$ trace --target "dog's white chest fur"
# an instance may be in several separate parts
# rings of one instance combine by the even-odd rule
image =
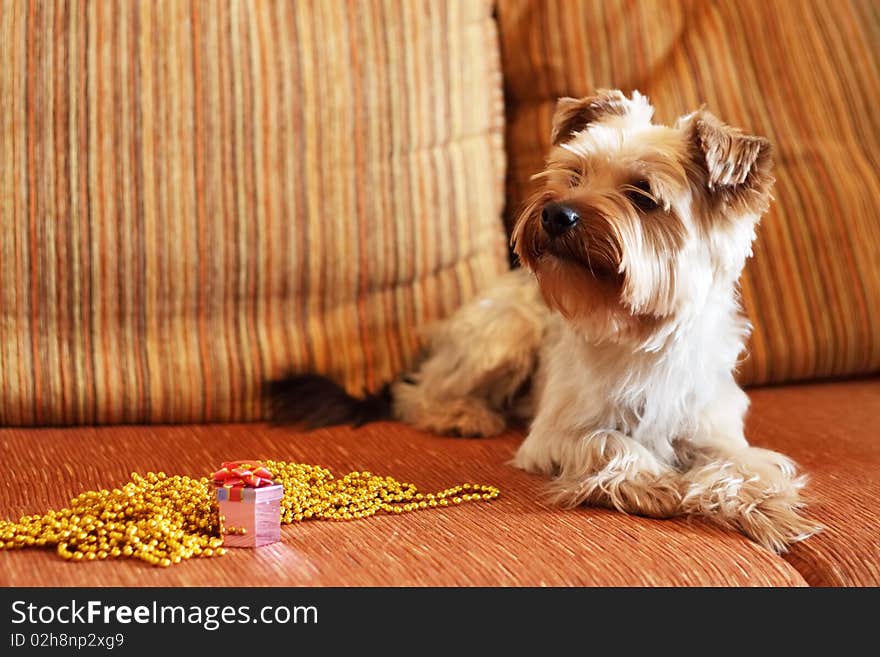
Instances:
[[[696,432],[703,409],[717,395],[718,386],[730,371],[718,361],[733,359],[741,346],[739,336],[728,336],[735,344],[727,346],[719,344],[719,336],[703,345],[671,336],[659,351],[634,351],[631,344],[593,344],[564,320],[557,318],[552,323],[544,349],[538,381],[542,382],[533,430],[543,431],[553,424],[560,435],[587,437],[597,432],[616,432],[630,437],[666,463],[674,463],[673,443],[679,439],[688,439]]]

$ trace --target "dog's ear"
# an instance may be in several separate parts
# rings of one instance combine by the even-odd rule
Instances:
[[[578,99],[567,97],[559,98],[552,120],[551,143],[557,145],[568,140],[573,134],[582,131],[590,124],[608,116],[625,116],[637,109],[650,120],[653,110],[645,97],[635,91],[631,100],[618,90],[599,90],[596,95]]]
[[[702,109],[685,118],[690,122],[690,137],[696,163],[705,169],[705,180],[710,194],[723,194],[726,198],[739,197],[743,200],[749,199],[766,205],[774,180],[772,173],[773,163],[770,142],[765,138],[746,134],[736,128],[726,125],[708,111]]]

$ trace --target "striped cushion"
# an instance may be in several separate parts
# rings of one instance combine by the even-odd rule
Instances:
[[[324,2],[320,0],[183,2],[40,2],[3,2],[0,22],[0,424],[210,421],[260,417],[259,383],[294,367],[327,372],[354,390],[375,389],[399,370],[417,349],[416,328],[451,311],[507,266],[500,215],[503,198],[502,103],[495,28],[489,3],[467,0]]]
[[[774,2],[762,0],[723,0],[716,2],[589,0],[499,0],[498,16],[508,100],[509,217],[527,190],[529,175],[540,169],[549,138],[549,121],[556,96],[584,96],[599,88],[638,89],[651,97],[660,120],[669,121],[703,103],[728,122],[767,136],[774,142],[777,165],[776,200],[759,233],[755,257],[749,264],[742,283],[744,304],[756,327],[740,376],[745,383],[763,383],[877,371],[880,366],[880,217],[877,207],[880,196],[880,114],[875,110],[880,93],[877,52],[880,41],[880,13],[872,0],[831,2],[825,0]]]

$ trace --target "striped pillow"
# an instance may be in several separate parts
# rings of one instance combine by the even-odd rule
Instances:
[[[401,369],[417,348],[416,328],[448,313],[506,267],[505,237],[500,221],[504,177],[503,112],[495,26],[488,1],[428,1],[166,2],[117,0],[112,2],[8,2],[0,13],[0,423],[9,425],[246,420],[261,417],[260,382],[295,367],[326,372],[353,390],[375,389]]]
[[[661,121],[669,121],[703,103],[724,120],[769,137],[774,144],[777,167],[776,199],[760,230],[754,259],[749,262],[742,284],[744,303],[755,328],[740,376],[745,383],[762,383],[871,372],[880,369],[880,177],[880,114],[875,109],[880,93],[877,52],[880,41],[880,15],[873,1],[806,1],[722,0],[718,2],[567,0],[499,0],[498,17],[508,100],[508,217],[512,217],[533,173],[540,169],[549,138],[550,116],[557,96],[586,96],[598,88],[638,89],[651,97]]]

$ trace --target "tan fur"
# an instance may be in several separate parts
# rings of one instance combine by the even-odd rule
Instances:
[[[529,414],[513,407],[530,403],[522,389],[534,372],[539,349],[543,340],[548,311],[543,304],[528,272],[520,269],[507,275],[491,290],[458,310],[452,317],[428,329],[425,339],[429,356],[417,370],[395,383],[392,390],[396,417],[423,430],[462,436],[485,436],[499,434],[506,427],[505,415]]]
[[[699,191],[697,198],[702,205],[700,216],[711,222],[721,221],[746,214],[762,215],[767,211],[771,197],[770,192],[775,181],[772,172],[773,163],[771,143],[765,138],[747,135],[740,130],[727,125],[702,108],[693,114],[680,118],[678,127],[686,132],[692,151],[688,171],[694,188]]]
[[[769,205],[773,176],[769,142],[725,125],[703,109],[681,118],[673,128],[652,123],[653,109],[643,95],[606,91],[585,99],[561,99],[553,125],[553,143],[544,171],[535,176],[538,188],[524,206],[511,237],[523,266],[431,332],[425,361],[392,390],[397,417],[426,430],[472,436],[496,435],[513,419],[530,418],[530,430],[513,461],[516,466],[551,477],[550,495],[559,505],[594,504],[655,517],[694,514],[740,530],[770,550],[781,551],[819,529],[801,515],[803,478],[785,455],[749,446],[742,429],[748,398],[734,381],[733,371],[750,329],[739,308],[736,283],[749,256],[758,221]],[[561,232],[548,231],[542,223],[542,211],[561,204],[577,213],[578,221]]]
[[[556,144],[569,138],[572,133],[578,132],[590,123],[598,120],[601,116],[609,114],[624,115],[626,111],[626,98],[619,90],[602,90],[595,96],[579,99],[567,97],[558,99],[551,130],[551,143]]]

